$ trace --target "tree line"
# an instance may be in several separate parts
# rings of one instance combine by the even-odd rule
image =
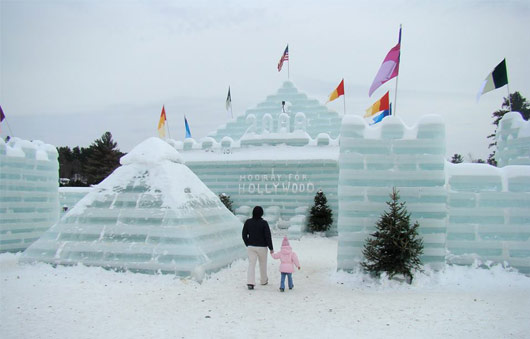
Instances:
[[[72,150],[69,146],[57,147],[58,154],[60,186],[88,186],[98,184],[116,169],[120,165],[119,160],[126,153],[122,153],[117,147],[117,143],[112,140],[112,134],[106,131],[100,138],[95,140],[88,148],[76,146]]]

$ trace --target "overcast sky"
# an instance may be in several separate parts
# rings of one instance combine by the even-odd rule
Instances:
[[[368,106],[390,89],[393,102],[396,80],[389,81],[368,98],[368,89],[385,55],[397,43],[399,24],[403,25],[397,113],[408,125],[414,125],[422,114],[440,114],[447,123],[447,155],[458,153],[476,158],[486,158],[489,153],[487,135],[493,132],[491,113],[500,107],[507,87],[485,94],[477,104],[476,95],[483,80],[502,59],[506,58],[511,91],[530,98],[530,1],[502,0],[481,0],[411,1],[387,0],[365,1],[231,1],[51,0],[17,1],[0,0],[0,101],[13,135],[26,139],[36,139],[58,146],[88,146],[106,131],[110,131],[122,151],[127,151],[146,138],[157,135],[157,125],[162,105],[166,107],[171,138],[184,140],[183,115],[187,116],[193,137],[198,140],[228,121],[225,103],[228,86],[231,86],[234,115],[240,115],[275,92],[287,78],[286,68],[279,74],[276,67],[285,46],[289,42],[291,79],[300,90],[324,103],[343,77],[345,82],[347,114],[362,115]],[[344,103],[341,98],[327,105],[332,109],[342,113]],[[1,126],[1,137],[11,134],[4,121]]]

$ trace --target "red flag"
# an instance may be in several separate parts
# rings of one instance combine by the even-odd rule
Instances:
[[[166,115],[164,106],[163,106],[160,118],[158,125],[158,130],[160,138],[164,138],[165,136],[165,129]]]
[[[329,98],[328,101],[329,102],[334,100],[342,95],[344,95],[344,79],[342,79],[342,80],[336,89],[331,93]]]

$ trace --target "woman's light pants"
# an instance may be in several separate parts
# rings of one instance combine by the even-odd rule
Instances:
[[[259,260],[260,274],[260,283],[263,285],[268,283],[267,268],[267,247],[262,247],[248,246],[247,249],[249,261],[249,265],[247,275],[247,284],[255,285],[255,271],[256,261]]]

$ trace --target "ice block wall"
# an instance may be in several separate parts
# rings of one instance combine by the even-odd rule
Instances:
[[[300,160],[293,159],[277,160],[270,159],[256,160],[235,160],[227,155],[224,160],[210,161],[187,160],[186,165],[216,194],[225,193],[231,197],[234,209],[244,206],[262,206],[266,212],[264,217],[266,218],[268,208],[277,207],[279,212],[278,219],[271,222],[271,226],[275,226],[275,222],[281,220],[288,221],[297,215],[296,209],[301,206],[311,207],[314,203],[314,196],[319,189],[323,190],[328,200],[328,204],[333,211],[335,223],[329,233],[336,234],[336,222],[338,214],[337,193],[338,167],[336,160],[323,158]]]
[[[57,221],[59,216],[58,183],[58,155],[54,146],[37,141],[29,141],[16,138],[11,138],[9,142],[0,141],[0,252],[12,252],[23,251]]]
[[[448,263],[471,264],[478,258],[481,262],[491,261],[495,263],[507,263],[525,274],[530,274],[530,166],[509,166],[498,168],[484,164],[451,164],[447,163],[448,208],[449,218],[447,228],[447,248],[449,250]]]
[[[62,216],[78,202],[87,194],[92,191],[93,187],[59,187],[59,193],[60,215]]]
[[[500,120],[496,135],[497,147],[495,159],[496,158],[499,167],[502,167],[510,165],[530,165],[530,122],[524,120],[519,112],[509,112]]]
[[[384,210],[388,210],[387,202],[393,186],[398,188],[401,202],[406,202],[407,209],[411,214],[411,222],[419,221],[420,233],[424,243],[423,262],[436,266],[444,265],[446,250],[446,223],[447,217],[444,163],[445,165],[445,126],[439,116],[424,116],[413,129],[405,126],[398,117],[389,117],[376,126],[368,126],[359,116],[346,116],[343,120],[340,141],[338,196],[339,211],[338,226],[339,239],[337,259],[338,269],[351,270],[358,267],[358,263],[362,258],[362,252],[366,237],[375,231],[375,225]]]

